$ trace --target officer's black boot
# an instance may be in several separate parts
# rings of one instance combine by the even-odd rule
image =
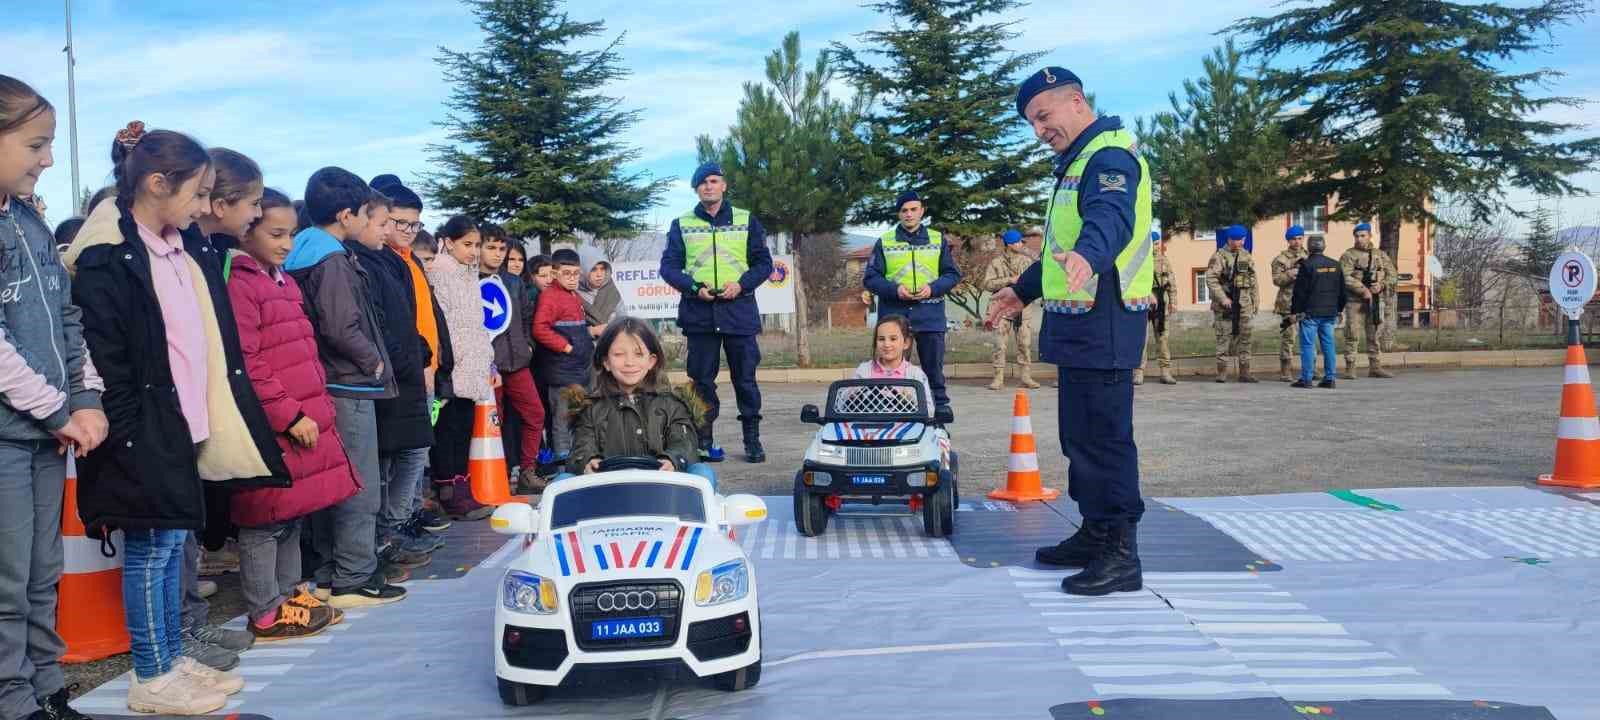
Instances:
[[[1056,545],[1037,549],[1035,556],[1038,563],[1065,567],[1086,567],[1095,556],[1099,554],[1105,543],[1104,529],[1098,524],[1086,521],[1072,536]]]
[[[1063,580],[1061,589],[1068,594],[1092,596],[1106,595],[1113,592],[1136,591],[1142,588],[1142,570],[1137,551],[1136,524],[1125,520],[1096,521],[1105,527],[1106,543],[1099,555],[1095,557],[1083,571]]]
[[[759,425],[759,420],[752,420],[742,419],[743,438],[745,446],[746,460],[750,463],[763,463],[767,458],[760,440]]]

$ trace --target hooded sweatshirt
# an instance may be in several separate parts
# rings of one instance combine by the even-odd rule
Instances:
[[[327,386],[332,396],[357,399],[389,399],[397,396],[393,366],[384,342],[380,311],[374,303],[371,278],[349,250],[336,238],[321,228],[311,227],[297,235],[283,268],[297,280],[306,298],[306,312],[317,332],[319,351],[327,376]]]

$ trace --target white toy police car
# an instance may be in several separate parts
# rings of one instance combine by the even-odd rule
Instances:
[[[534,703],[578,668],[654,665],[683,667],[729,691],[746,689],[760,681],[761,633],[755,577],[743,549],[729,537],[730,528],[764,520],[767,512],[762,499],[749,495],[718,496],[707,480],[694,475],[659,471],[657,459],[615,458],[604,461],[599,472],[550,484],[536,508],[519,502],[498,507],[490,522],[498,533],[524,536],[521,550],[504,575],[497,593],[494,634],[495,669],[502,701],[517,706]]]
[[[946,406],[929,413],[930,400],[921,382],[901,379],[850,379],[830,384],[824,415],[814,404],[802,407],[801,421],[821,425],[808,448],[794,485],[794,513],[800,534],[814,536],[824,533],[830,517],[846,503],[903,504],[921,516],[927,536],[944,537],[954,533],[959,498],[957,454],[951,450],[950,437],[944,426],[953,422],[953,412]]]

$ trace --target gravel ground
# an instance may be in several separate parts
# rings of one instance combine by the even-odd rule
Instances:
[[[1536,368],[1401,372],[1399,379],[1339,381],[1338,390],[1296,390],[1266,378],[1256,386],[1193,380],[1174,386],[1148,384],[1136,390],[1135,424],[1145,494],[1152,497],[1236,495],[1320,491],[1337,488],[1498,485],[1524,483],[1550,470],[1561,385],[1558,369]],[[743,462],[736,420],[718,422],[719,441],[728,449],[729,460],[717,466],[723,491],[789,496],[796,468],[816,428],[798,421],[801,404],[822,402],[825,384],[770,384],[765,387],[763,437],[770,461],[759,466]],[[950,387],[956,422],[951,428],[954,446],[962,456],[962,490],[972,496],[1004,485],[1014,389],[995,393],[974,382]],[[1056,431],[1057,393],[1048,387],[1029,392],[1041,469],[1047,486],[1064,487],[1065,465]],[[67,668],[68,680],[84,692],[131,669],[127,655]],[[212,620],[219,623],[244,613],[236,574],[214,578],[222,589],[211,600]],[[718,390],[730,412],[734,401],[730,386]]]

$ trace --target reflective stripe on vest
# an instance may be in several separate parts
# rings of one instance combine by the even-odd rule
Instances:
[[[1045,260],[1042,264],[1043,306],[1047,311],[1072,314],[1087,313],[1094,305],[1100,276],[1093,276],[1081,291],[1075,293],[1069,292],[1065,269],[1066,254],[1074,248],[1083,225],[1078,206],[1080,182],[1101,182],[1096,178],[1082,178],[1083,173],[1091,157],[1104,148],[1122,148],[1133,154],[1140,168],[1140,180],[1135,191],[1135,220],[1131,237],[1115,260],[1123,306],[1129,310],[1142,311],[1155,306],[1153,244],[1149,232],[1152,220],[1152,201],[1151,180],[1147,162],[1138,154],[1136,140],[1131,133],[1120,129],[1100,133],[1086,145],[1058,182],[1051,199],[1045,227]]]
[[[747,256],[747,241],[750,212],[733,207],[731,226],[714,226],[691,211],[679,218],[679,229],[684,242],[687,261],[685,270],[695,281],[717,290],[730,282],[737,282],[749,268]]]
[[[928,229],[928,243],[924,245],[914,245],[897,239],[897,229],[891,229],[880,237],[881,248],[885,259],[885,277],[910,292],[917,292],[939,277],[939,260],[942,249],[942,234],[936,230]]]

